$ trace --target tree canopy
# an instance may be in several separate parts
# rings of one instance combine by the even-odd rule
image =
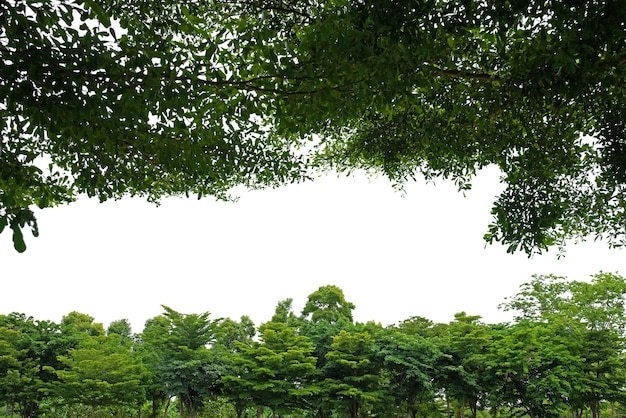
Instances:
[[[485,239],[530,254],[588,236],[605,239],[614,246],[625,244],[626,126],[623,122],[626,90],[626,10],[618,0],[570,3],[535,1],[492,2],[435,0],[383,1],[338,0],[198,1],[186,6],[174,1],[75,0],[62,2],[9,0],[0,2],[0,114],[0,229],[11,228],[16,250],[25,250],[22,229],[28,225],[38,234],[34,210],[73,201],[80,193],[105,199],[139,195],[155,201],[162,197],[179,194],[228,198],[233,186],[266,187],[302,180],[321,170],[382,172],[399,185],[416,177],[452,179],[461,190],[470,189],[473,176],[485,166],[497,165],[506,188],[495,201]]]
[[[136,416],[173,418],[318,417],[380,417],[384,418],[503,417],[554,418],[622,416],[626,413],[626,312],[626,284],[623,276],[600,272],[584,283],[555,276],[536,276],[500,307],[519,313],[511,323],[485,324],[479,316],[459,311],[449,323],[435,323],[423,317],[411,317],[399,323],[384,326],[374,321],[362,323],[329,315],[314,316],[310,314],[332,310],[327,303],[304,307],[299,317],[292,310],[290,298],[279,302],[270,321],[257,326],[245,315],[238,322],[229,318],[211,319],[209,313],[185,314],[163,305],[163,313],[147,321],[141,333],[133,335],[127,320],[112,321],[104,334],[104,327],[89,315],[71,311],[59,325],[17,313],[0,316],[0,416],[40,417],[123,417]],[[307,297],[310,302],[329,290],[341,295],[342,305],[351,305],[337,286],[324,286]]]

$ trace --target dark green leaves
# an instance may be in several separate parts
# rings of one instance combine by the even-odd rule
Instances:
[[[186,6],[174,1],[130,2],[102,0],[47,2],[20,0],[1,7],[0,56],[0,137],[0,218],[21,229],[22,221],[13,222],[19,212],[72,201],[80,193],[102,200],[141,195],[152,201],[171,195],[215,196],[226,200],[234,187],[260,188],[304,180],[315,170],[370,170],[382,172],[397,184],[421,177],[450,179],[465,191],[478,169],[496,164],[507,187],[493,206],[494,219],[485,239],[506,245],[509,251],[540,252],[585,236],[604,238],[614,247],[625,244],[625,216],[622,105],[626,98],[624,33],[625,9],[617,2],[582,2],[567,8],[560,3],[537,1],[500,5],[442,0],[397,2],[374,1],[198,2]],[[43,160],[52,164],[49,172],[37,172]],[[23,250],[22,239],[16,234],[16,248]],[[318,142],[316,148],[306,147],[312,138]]]

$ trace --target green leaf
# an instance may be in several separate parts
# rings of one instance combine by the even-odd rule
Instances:
[[[13,232],[13,237],[12,237],[14,245],[15,250],[21,253],[23,253],[26,249],[26,245],[24,241],[23,234],[19,226],[15,225],[16,226],[12,226]]]

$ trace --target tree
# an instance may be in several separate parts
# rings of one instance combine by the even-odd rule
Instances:
[[[577,364],[577,373],[575,382],[570,376],[572,387],[569,394],[570,406],[581,415],[584,407],[589,407],[593,417],[598,417],[601,401],[606,400],[614,402],[620,399],[623,379],[626,373],[624,357],[626,322],[625,310],[626,285],[623,277],[616,274],[600,273],[592,276],[591,282],[567,281],[564,277],[550,276],[534,276],[532,281],[521,286],[521,292],[501,306],[505,309],[517,310],[520,314],[516,318],[519,322],[541,324],[550,327],[560,323],[566,329],[571,339],[567,344],[572,356],[587,360],[583,362],[569,361],[570,365]]]
[[[273,314],[271,322],[280,322],[292,327],[298,328],[301,323],[301,318],[298,318],[294,312],[292,307],[293,299],[289,298],[279,302],[278,303],[275,310],[274,316]]]
[[[54,393],[68,403],[85,405],[91,407],[91,416],[95,417],[96,408],[106,406],[115,406],[119,407],[128,406],[140,407],[145,399],[145,395],[142,380],[144,369],[138,357],[132,353],[129,347],[125,347],[122,341],[122,336],[115,334],[108,336],[90,336],[84,339],[77,348],[70,349],[67,355],[58,357],[64,369],[53,370],[58,375],[59,382],[51,389]]]
[[[408,320],[403,322],[405,326],[401,328],[395,327],[386,327],[376,339],[376,355],[380,360],[381,367],[387,374],[386,378],[389,379],[388,389],[391,397],[395,398],[398,411],[408,411],[411,418],[416,418],[423,407],[432,405],[435,392],[434,382],[435,374],[435,368],[443,355],[432,339],[427,338],[412,330],[420,329],[422,324]],[[410,321],[414,323],[413,327],[409,325]]]
[[[222,377],[222,381],[229,393],[235,393],[238,399],[245,396],[254,406],[264,406],[270,408],[274,414],[282,415],[282,413],[307,408],[307,399],[319,391],[318,387],[312,382],[312,378],[318,373],[316,366],[316,359],[312,354],[315,348],[307,336],[298,335],[297,329],[289,326],[285,323],[272,321],[262,324],[259,328],[260,341],[236,342],[238,351],[232,359],[236,374],[227,374]]]
[[[101,336],[106,333],[102,324],[94,322],[95,318],[87,314],[81,313],[76,311],[72,311],[62,317],[61,326],[68,335],[72,335],[79,339],[89,336]]]
[[[124,345],[128,345],[131,343],[133,335],[131,325],[127,319],[119,319],[121,320],[116,320],[110,323],[108,329],[107,327],[106,335],[119,335],[121,338],[121,343]]]
[[[327,285],[319,288],[309,296],[300,316],[300,332],[310,338],[315,347],[315,354],[318,369],[323,370],[326,362],[326,354],[330,349],[332,342],[332,338],[342,330],[352,326],[353,322],[352,310],[356,307],[354,304],[346,300],[342,290],[336,286],[332,285]],[[281,309],[281,304],[279,304],[275,317],[279,316]]]
[[[0,399],[12,407],[17,405],[17,410],[22,417],[36,417],[40,415],[40,407],[43,401],[49,398],[50,389],[57,383],[57,376],[52,370],[62,368],[57,357],[67,354],[68,350],[76,346],[77,340],[63,331],[62,327],[50,321],[38,320],[19,313],[13,313],[8,315],[0,315]]]
[[[580,357],[575,336],[571,329],[572,323],[563,318],[546,323],[523,320],[506,328],[502,329],[493,344],[491,360],[484,363],[500,378],[501,385],[497,394],[499,406],[514,410],[521,409],[530,417],[561,417],[581,382],[581,367],[586,359]]]
[[[222,319],[217,323],[216,332],[216,338],[215,342],[211,348],[219,362],[223,370],[219,383],[222,395],[225,396],[232,405],[238,418],[243,418],[246,408],[253,405],[251,394],[243,390],[243,386],[240,382],[240,378],[246,371],[246,363],[241,361],[241,351],[239,347],[246,347],[252,344],[252,339],[256,333],[256,328],[251,319],[247,316],[242,316],[239,322],[233,320],[229,318]]]
[[[161,315],[147,320],[144,326],[142,333],[138,335],[138,342],[136,346],[137,353],[146,368],[146,374],[144,378],[144,386],[147,400],[151,403],[151,413],[150,418],[157,418],[161,409],[166,402],[169,407],[170,396],[163,384],[162,374],[160,370],[160,365],[164,360],[164,350],[161,344],[163,336],[167,334],[167,330],[169,326],[169,320]]]
[[[361,412],[373,407],[376,402],[382,400],[385,394],[381,386],[381,370],[376,359],[375,340],[371,333],[358,327],[352,331],[341,330],[338,335],[332,337],[332,343],[330,349],[326,355],[326,363],[323,376],[323,389],[331,401],[341,406],[350,418],[358,418]]]
[[[36,359],[28,357],[28,348],[24,346],[24,335],[27,331],[23,327],[26,318],[12,314],[12,318],[0,317],[0,400],[12,410],[16,404],[21,417],[26,417],[36,414],[38,403],[36,393],[42,386],[41,381],[36,377],[37,363]],[[15,320],[19,318],[19,322]]]
[[[206,399],[218,393],[218,381],[221,374],[221,366],[214,358],[214,353],[208,348],[215,338],[216,321],[210,319],[210,312],[198,314],[184,314],[163,305],[164,314],[148,322],[141,336],[144,355],[152,375],[152,383],[150,391],[153,398],[153,411],[164,394],[167,399],[177,398],[180,417],[186,416],[193,418],[203,409]]]
[[[578,334],[581,352],[580,356],[587,359],[582,367],[584,375],[582,385],[578,386],[579,391],[574,397],[582,411],[582,405],[588,405],[594,418],[600,417],[600,402],[608,400],[613,403],[624,400],[622,392],[623,382],[626,377],[626,360],[623,353],[626,348],[626,283],[623,277],[609,273],[599,273],[592,276],[591,282],[581,282],[575,281],[570,283],[572,308],[567,312],[580,322],[582,330]]]
[[[332,324],[351,324],[353,320],[352,315],[352,311],[356,306],[350,302],[346,301],[342,290],[336,286],[332,285],[323,286],[310,294],[301,314],[302,318],[307,319],[314,323],[325,322]]]
[[[238,322],[228,318],[223,318],[217,321],[216,326],[214,331],[215,335],[215,341],[212,346],[213,349],[222,350],[231,352],[236,350],[235,341],[239,341],[243,343],[249,343],[256,334],[256,328],[252,320],[247,315],[243,315]]]
[[[247,324],[252,324],[247,317],[243,318],[239,329],[249,329],[239,338],[235,339],[232,349],[226,353],[227,367],[221,381],[226,395],[234,405],[238,417],[242,417],[246,406],[269,407],[273,414],[305,409],[310,407],[308,403],[310,397],[320,391],[313,380],[318,373],[313,344],[307,336],[300,334],[297,325],[299,321],[292,309],[292,298],[278,302],[271,321],[264,323],[259,328],[259,341],[252,341],[253,331]]]
[[[442,0],[401,2],[342,0],[323,2],[312,0],[258,2],[198,1],[186,6],[172,0],[153,3],[110,0],[76,0],[58,3],[15,0],[1,5],[1,79],[0,228],[10,227],[17,251],[26,249],[22,229],[28,225],[38,234],[33,206],[44,208],[72,201],[80,193],[104,200],[133,194],[157,201],[162,196],[184,194],[225,198],[234,186],[272,186],[307,178],[310,170],[380,170],[399,184],[416,177],[452,179],[462,191],[469,188],[474,174],[483,167],[497,165],[507,186],[495,203],[485,240],[502,242],[512,251],[541,252],[570,238],[605,237],[611,245],[622,245],[626,239],[624,185],[626,181],[624,108],[626,55],[623,28],[626,12],[619,1],[565,3],[539,1],[499,3]],[[40,160],[52,163],[42,170]]]

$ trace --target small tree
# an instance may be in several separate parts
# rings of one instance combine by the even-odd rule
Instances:
[[[116,334],[108,336],[90,336],[84,339],[78,347],[71,349],[67,355],[58,357],[65,369],[54,370],[58,377],[59,381],[52,389],[56,395],[62,398],[69,404],[81,404],[91,407],[91,416],[95,418],[95,410],[100,407],[123,407],[127,406],[140,407],[145,399],[145,391],[142,382],[145,371],[139,359],[130,349],[122,344],[122,337]]]

